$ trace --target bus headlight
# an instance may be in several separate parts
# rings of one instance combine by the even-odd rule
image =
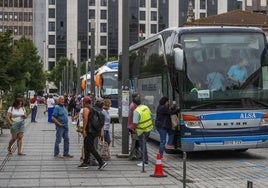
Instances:
[[[261,122],[260,126],[268,126],[268,114],[264,114],[263,119],[262,117]]]
[[[185,126],[189,128],[203,128],[202,124],[198,117],[190,115],[182,115],[182,117],[184,121]]]

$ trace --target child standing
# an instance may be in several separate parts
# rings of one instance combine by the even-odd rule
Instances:
[[[101,112],[103,113],[105,117],[104,128],[104,138],[105,142],[107,142],[109,146],[111,142],[111,140],[109,131],[110,127],[110,124],[111,118],[108,111],[110,108],[111,104],[111,100],[109,99],[104,99],[103,111]]]

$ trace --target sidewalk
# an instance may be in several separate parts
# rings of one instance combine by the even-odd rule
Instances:
[[[137,166],[137,161],[129,161],[128,158],[118,158],[117,155],[121,153],[121,124],[115,124],[115,132],[114,147],[110,147],[111,153],[111,159],[107,161],[108,165],[102,170],[98,170],[98,166],[90,166],[89,169],[80,169],[78,168],[82,144],[82,139],[75,130],[75,126],[69,123],[70,133],[70,154],[75,156],[69,160],[69,158],[57,159],[53,158],[53,152],[55,137],[55,125],[47,122],[47,115],[42,114],[46,107],[40,105],[38,108],[37,118],[38,123],[30,123],[30,116],[26,121],[26,129],[23,140],[23,152],[27,154],[26,156],[18,156],[16,151],[17,147],[15,143],[13,146],[13,155],[7,155],[7,147],[10,136],[9,130],[5,129],[0,137],[0,187],[95,187],[142,187],[147,188],[152,187],[157,188],[164,187],[173,188],[183,187],[181,182],[171,176],[160,178],[150,177],[154,172],[155,164],[151,163],[149,167],[145,167],[146,172],[142,172],[142,168]],[[60,147],[62,155],[63,146],[62,142]]]

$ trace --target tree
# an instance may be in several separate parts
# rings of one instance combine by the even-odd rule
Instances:
[[[12,55],[10,58],[9,64],[7,69],[7,73],[12,80],[13,90],[16,93],[22,93],[28,90],[33,90],[37,91],[42,90],[45,86],[45,74],[42,69],[42,65],[40,62],[40,58],[38,55],[37,49],[34,45],[32,41],[24,36],[23,35],[13,46],[12,51]]]
[[[0,35],[0,80],[1,78],[0,86],[0,90],[5,91],[6,91],[10,89],[10,84],[12,80],[7,73],[7,70],[9,63],[10,58],[12,54],[12,39],[13,41],[12,35],[12,31],[10,30],[5,31],[7,32],[1,32]]]

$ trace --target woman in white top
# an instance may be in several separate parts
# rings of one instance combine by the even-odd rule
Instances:
[[[54,109],[55,103],[55,101],[52,95],[53,94],[49,94],[47,101],[47,105],[48,117],[48,121],[49,123],[53,123],[52,118],[52,114]]]
[[[25,109],[23,106],[23,100],[20,98],[16,98],[12,106],[10,107],[9,108],[6,117],[6,119],[10,126],[10,131],[12,136],[9,142],[8,148],[8,154],[12,154],[12,152],[11,148],[15,141],[17,140],[18,154],[19,155],[24,155],[26,154],[22,153],[22,141],[24,129],[24,119],[28,118],[27,117],[27,114]]]

